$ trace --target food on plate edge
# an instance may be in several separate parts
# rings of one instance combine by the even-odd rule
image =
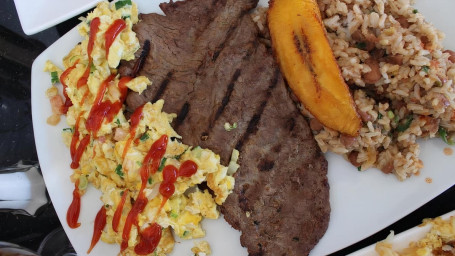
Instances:
[[[386,239],[376,244],[375,251],[381,256],[398,256],[402,255],[417,256],[446,256],[455,255],[455,216],[450,216],[446,219],[439,217],[432,219],[424,219],[422,224],[418,226],[421,228],[430,224],[430,230],[417,241],[411,241],[407,247],[401,250],[397,250],[393,248],[394,240],[394,234],[392,230],[391,233]]]

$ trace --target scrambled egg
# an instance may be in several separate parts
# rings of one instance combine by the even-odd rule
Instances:
[[[396,251],[392,249],[393,231],[387,238],[387,239],[378,243],[375,248],[376,252],[381,256],[422,256],[445,255],[455,255],[455,216],[451,216],[449,219],[445,220],[439,217],[434,219],[425,219],[422,225],[432,225],[431,229],[425,236],[425,237],[416,242],[414,241],[409,244],[409,247],[401,251]]]
[[[144,210],[138,215],[137,224],[132,227],[127,249],[121,253],[125,255],[135,255],[134,247],[138,242],[140,230],[147,227],[155,221],[163,228],[162,238],[153,255],[164,255],[172,251],[174,244],[173,234],[185,239],[200,238],[206,235],[200,224],[203,218],[217,219],[220,215],[217,206],[223,203],[234,187],[234,181],[231,168],[221,165],[219,155],[207,149],[185,145],[179,141],[180,137],[173,129],[170,124],[176,115],[162,112],[164,101],[159,99],[155,104],[146,103],[143,108],[143,115],[136,129],[135,137],[124,158],[122,157],[125,146],[130,136],[130,124],[120,110],[111,122],[104,121],[95,136],[91,136],[90,141],[80,160],[80,167],[74,170],[72,177],[73,182],[79,181],[79,189],[83,192],[89,183],[102,191],[101,199],[106,208],[107,224],[102,232],[101,240],[108,243],[121,243],[124,224],[141,187],[141,179],[140,170],[145,157],[154,142],[164,135],[169,137],[167,148],[158,171],[150,176],[144,190],[148,202]],[[73,104],[68,110],[66,120],[70,127],[63,130],[63,139],[66,145],[70,146],[75,128],[76,121],[80,115],[79,129],[80,139],[91,134],[86,130],[85,124],[101,84],[112,74],[117,74],[117,67],[120,60],[131,60],[139,46],[138,40],[132,30],[132,25],[138,22],[138,12],[135,4],[127,5],[117,10],[114,4],[102,1],[87,18],[83,18],[78,32],[85,38],[81,43],[75,46],[63,60],[65,69],[75,66],[65,80],[67,87],[66,91]],[[164,199],[158,188],[163,180],[162,170],[165,165],[174,165],[177,169],[185,160],[191,160],[197,164],[198,168],[196,173],[190,177],[178,177],[175,183],[175,192],[166,202],[159,212],[160,206]],[[90,22],[96,17],[101,18],[92,53],[93,62],[86,85],[77,88],[77,82],[90,64],[87,49],[90,32]],[[104,44],[104,34],[113,21],[121,18],[125,19],[127,26],[115,40],[106,59]],[[152,83],[145,77],[141,76],[132,79],[125,85],[130,89],[140,93]],[[103,100],[117,101],[120,97],[118,92],[119,74],[109,84]],[[124,193],[128,193],[117,232],[112,229],[112,219]],[[63,70],[48,61],[44,71],[56,72],[61,76]],[[196,185],[206,182],[213,192],[213,196],[206,190],[202,191]],[[203,244],[200,252],[207,252],[208,245]],[[236,158],[230,164],[236,167],[237,151]]]
[[[190,250],[194,253],[195,256],[202,256],[211,255],[211,249],[207,241],[198,241],[200,242],[195,242],[195,246]]]

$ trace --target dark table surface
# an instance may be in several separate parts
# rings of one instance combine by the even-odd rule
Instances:
[[[30,91],[31,79],[31,67],[34,60],[39,54],[68,31],[78,24],[78,19],[74,18],[32,36],[25,35],[21,28],[13,0],[4,0],[0,9],[0,168],[14,164],[20,160],[37,161],[37,157],[34,140],[31,113],[31,95]],[[10,212],[0,212],[0,241],[6,241],[18,244],[36,251],[43,238],[53,230],[62,226],[51,203],[40,208],[35,217],[16,215]],[[345,255],[383,239],[393,230],[398,234],[421,223],[422,219],[436,217],[451,211],[455,209],[455,186],[452,187],[437,197],[400,220],[369,237],[335,253],[332,255]],[[346,230],[346,235],[350,235],[350,230]],[[362,228],[360,227],[353,227],[353,230]]]

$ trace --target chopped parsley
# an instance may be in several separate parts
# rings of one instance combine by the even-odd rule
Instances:
[[[88,184],[88,180],[86,176],[82,175],[79,178],[79,182],[78,186],[79,190],[85,190],[87,188]]]
[[[120,125],[120,120],[117,118],[115,122],[117,125]]]
[[[451,139],[453,138],[448,138],[447,130],[444,127],[440,126],[438,130],[438,133],[441,138],[446,144],[451,145],[455,145],[455,142]]]
[[[75,55],[70,58],[70,63],[74,63],[76,59],[79,59],[80,55]]]
[[[121,17],[123,18],[122,19],[126,20],[127,19],[131,17],[130,15],[125,15]]]
[[[398,123],[400,119],[398,115],[395,115],[395,117],[393,119],[394,122],[397,123]]]
[[[362,171],[361,168],[361,166],[359,166],[357,167],[358,171]]]
[[[148,183],[151,184],[152,184],[153,180],[150,176],[148,179]]]
[[[224,129],[229,132],[230,131],[231,131],[237,128],[237,123],[235,122],[231,125],[230,123],[226,122],[224,125]]]
[[[124,192],[125,191],[121,191],[120,194],[120,196],[123,196]]]
[[[422,66],[422,71],[423,71],[428,74],[430,69],[430,67],[425,65],[426,66]]]
[[[364,42],[359,42],[355,44],[355,47],[359,49],[364,50],[366,49],[366,43]]]
[[[381,119],[382,119],[383,115],[380,113],[378,113],[378,117],[376,118]]]
[[[149,133],[145,133],[140,137],[140,141],[144,142],[146,140],[150,138],[148,134]]]
[[[142,162],[138,161],[135,162],[140,166],[142,166]]]
[[[389,110],[387,113],[387,116],[390,118],[388,119],[393,119],[395,116],[393,112],[394,111]]]
[[[124,175],[124,173],[122,171],[122,166],[120,163],[116,168],[115,170],[116,174],[120,176],[121,177],[125,176]]]
[[[413,118],[412,114],[411,116],[408,116],[404,124],[399,124],[397,128],[398,132],[403,132],[409,128],[411,123],[412,123]]]
[[[54,84],[59,82],[60,81],[58,76],[58,72],[56,71],[54,71],[50,73],[51,77],[51,83]]]
[[[179,158],[181,158],[184,153],[185,155],[185,153],[188,149],[190,147],[187,148],[180,154],[173,157],[174,159],[179,160],[181,159]]]
[[[107,204],[106,203],[105,208],[109,208],[109,204]]]
[[[116,10],[117,10],[127,5],[132,5],[132,4],[131,0],[121,0],[116,2],[115,1],[115,6]]]
[[[63,131],[65,132],[69,132],[73,133],[73,128],[64,128]]]
[[[171,211],[170,216],[173,218],[177,218],[178,216],[178,214],[173,211]]]
[[[186,230],[183,232],[183,236],[185,236],[189,234],[190,232]]]
[[[163,157],[165,158],[162,158],[158,169],[158,172],[160,172],[164,169],[167,158]]]
[[[417,14],[418,13],[418,9],[414,9],[412,12],[415,14]]]
[[[91,64],[90,69],[90,73],[92,73],[97,70],[95,65],[92,63]]]

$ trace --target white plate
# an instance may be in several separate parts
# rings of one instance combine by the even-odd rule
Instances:
[[[51,0],[14,0],[17,11],[22,28],[25,34],[30,35],[34,34],[50,27],[75,16],[95,6],[97,2],[102,0],[57,0],[59,1]]]
[[[417,226],[401,233],[397,235],[395,235],[391,243],[394,250],[399,251],[404,249],[408,247],[410,242],[417,241],[425,237],[425,236],[431,229],[432,225],[427,225],[423,226]],[[373,244],[349,255],[350,256],[377,256],[375,249],[376,244]],[[446,220],[450,218],[451,216],[455,216],[455,210],[441,216],[442,219]]]
[[[386,175],[377,170],[371,170],[360,173],[350,164],[339,156],[331,153],[326,155],[329,163],[330,202],[332,210],[328,230],[310,255],[324,255],[334,252],[358,241],[391,224],[427,202],[455,184],[455,173],[452,168],[455,164],[455,156],[445,156],[442,149],[446,146],[439,138],[421,142],[421,157],[425,165],[420,175],[400,183],[393,175]],[[36,146],[44,178],[54,206],[63,226],[78,254],[83,256],[89,247],[95,216],[101,204],[99,191],[91,187],[83,197],[80,219],[81,227],[73,231],[66,224],[66,211],[72,199],[73,184],[68,180],[72,172],[69,166],[71,161],[69,151],[64,145],[61,138],[62,128],[67,127],[65,120],[61,121],[59,125],[54,127],[46,124],[46,119],[52,112],[44,91],[50,86],[50,75],[42,71],[45,61],[49,59],[60,64],[62,59],[81,39],[76,30],[73,29],[43,52],[35,61],[32,68],[32,112]],[[232,255],[247,255],[246,250],[239,245],[239,233],[231,228],[224,220],[204,221],[204,227],[208,230],[206,239],[210,242],[215,256]],[[451,10],[455,10],[455,1],[447,0],[419,0],[416,7],[441,30],[451,32],[450,22]],[[119,246],[108,245],[100,241],[90,255],[115,255],[119,250]],[[140,12],[158,12],[158,1],[137,1]],[[192,241],[176,244],[173,255],[190,255]],[[455,34],[447,34],[446,45],[449,48],[455,49]],[[432,178],[432,183],[426,183],[425,178]],[[265,4],[267,0],[261,0]]]

